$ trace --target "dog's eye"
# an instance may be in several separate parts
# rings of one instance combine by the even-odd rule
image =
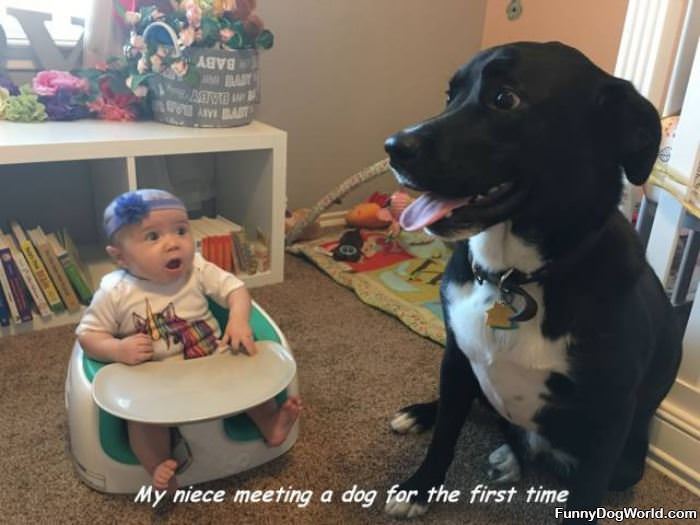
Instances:
[[[452,98],[450,89],[449,89],[445,91],[445,103],[448,104],[451,102]]]
[[[492,103],[495,108],[503,110],[507,110],[514,109],[519,106],[520,102],[520,97],[512,91],[505,89],[498,91],[495,96]]]

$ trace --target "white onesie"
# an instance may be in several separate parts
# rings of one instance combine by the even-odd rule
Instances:
[[[138,333],[145,333],[151,336],[154,343],[154,360],[161,360],[184,354],[185,359],[208,355],[216,350],[216,340],[221,336],[221,330],[209,308],[207,296],[223,307],[227,307],[227,297],[233,291],[245,285],[241,280],[204,259],[200,254],[195,254],[192,273],[168,285],[160,285],[136,277],[124,270],[116,270],[104,276],[97,291],[85,312],[76,330],[77,335],[90,331],[108,332],[118,338]]]

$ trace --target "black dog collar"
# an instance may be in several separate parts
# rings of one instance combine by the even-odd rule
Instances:
[[[514,322],[523,322],[531,319],[536,315],[538,307],[535,299],[521,286],[529,283],[540,282],[546,277],[549,269],[547,264],[535,271],[530,273],[525,273],[514,268],[510,268],[501,272],[489,272],[485,270],[474,261],[471,253],[468,249],[468,256],[475,279],[480,284],[486,282],[490,283],[498,287],[502,300],[511,307],[513,304],[513,295],[518,295],[524,299],[524,306],[513,315],[509,317],[509,321]]]
[[[592,247],[606,229],[607,223],[591,234],[573,250],[557,261],[549,261],[533,272],[525,273],[515,268],[510,268],[500,272],[488,272],[478,265],[473,259],[472,254],[467,245],[467,255],[476,281],[480,284],[487,282],[497,286],[501,294],[501,301],[511,307],[513,306],[513,295],[518,295],[524,299],[524,306],[507,319],[512,322],[523,322],[531,319],[536,315],[538,307],[536,300],[521,286],[531,283],[540,283],[551,273],[553,268],[560,270],[571,264],[585,252]]]

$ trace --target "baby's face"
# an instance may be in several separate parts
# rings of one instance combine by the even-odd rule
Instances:
[[[160,284],[170,284],[185,275],[189,275],[193,265],[194,251],[194,243],[186,212],[179,209],[164,209],[151,211],[140,224],[129,225],[118,233],[118,242],[107,251],[116,258],[117,262],[135,276]]]

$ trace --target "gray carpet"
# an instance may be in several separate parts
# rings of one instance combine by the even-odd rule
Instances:
[[[270,313],[286,334],[295,353],[305,407],[299,440],[290,452],[272,463],[239,475],[206,484],[204,488],[225,489],[230,496],[237,489],[277,489],[281,487],[312,490],[315,498],[304,509],[292,504],[248,503],[178,504],[161,515],[125,496],[101,495],[82,484],[75,475],[67,451],[67,430],[63,402],[65,371],[73,341],[72,326],[64,327],[0,340],[0,415],[0,523],[210,523],[271,524],[296,523],[331,524],[397,523],[381,514],[386,490],[416,469],[428,444],[429,435],[397,436],[387,429],[391,412],[405,404],[435,397],[441,348],[409,331],[397,320],[367,306],[305,261],[287,255],[285,283],[253,290],[253,297]],[[476,407],[462,433],[457,456],[446,482],[450,489],[463,491],[459,502],[436,505],[415,523],[466,524],[530,524],[553,523],[553,505],[523,502],[527,487],[560,488],[548,474],[532,468],[524,480],[514,486],[518,491],[512,503],[468,504],[468,491],[485,480],[486,455],[501,443],[491,414]],[[604,504],[610,508],[628,507],[678,509],[700,509],[700,499],[650,468],[635,490],[609,496]],[[342,492],[353,487],[379,491],[373,506],[340,502]],[[328,488],[336,493],[333,503],[320,503],[317,498]]]

